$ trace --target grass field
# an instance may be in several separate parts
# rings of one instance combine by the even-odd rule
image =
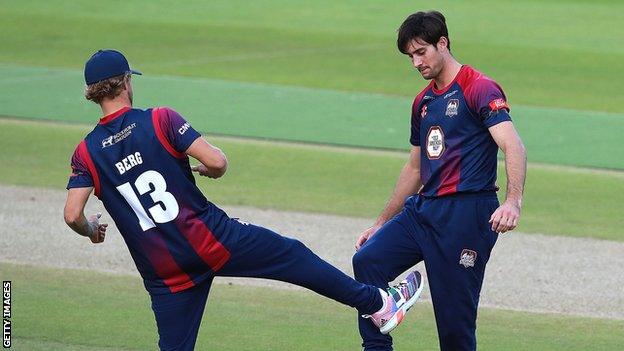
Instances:
[[[237,82],[211,79],[168,76],[142,76],[134,79],[136,106],[171,105],[186,117],[196,129],[208,133],[377,148],[408,149],[411,98],[376,94]],[[619,142],[624,132],[624,114],[581,111],[549,107],[512,106],[513,118],[527,148],[530,160],[534,162],[593,167],[624,169],[624,158],[617,156],[624,153],[624,144]],[[0,115],[65,121],[91,124],[100,112],[96,105],[87,103],[81,96],[79,89],[82,85],[82,73],[76,70],[40,68],[6,65],[0,65],[0,89],[8,92],[0,97]],[[32,96],[37,96],[38,104],[31,103]],[[37,95],[43,86],[47,94]]]
[[[57,1],[4,2],[0,14],[4,20],[0,25],[4,38],[0,62],[47,67],[64,67],[80,69],[88,55],[102,47],[114,47],[122,50],[147,73],[219,78],[233,80],[396,94],[412,97],[424,83],[394,47],[396,29],[407,15],[419,9],[437,8],[446,13],[451,32],[452,48],[460,60],[476,65],[499,81],[507,90],[512,104],[559,107],[599,111],[624,112],[612,92],[624,90],[622,63],[624,59],[624,38],[620,35],[623,21],[624,5],[621,1],[470,1],[393,1],[392,6],[376,1],[317,1],[300,6],[284,0],[251,3],[243,1],[187,1],[170,8],[165,1],[118,1],[96,4],[86,1]],[[591,24],[591,31],[579,23]]]
[[[30,1],[4,4],[0,12],[6,20],[0,26],[7,40],[0,56],[0,115],[85,122],[85,116],[97,114],[97,108],[84,101],[80,95],[82,64],[99,47],[113,47],[123,50],[147,76],[136,78],[138,106],[171,105],[184,114],[202,132],[382,148],[406,149],[411,98],[426,84],[394,46],[396,28],[408,13],[424,8],[439,8],[447,14],[454,51],[460,61],[472,64],[500,82],[509,97],[515,122],[523,137],[532,162],[624,169],[624,146],[618,140],[624,132],[624,109],[611,92],[624,89],[624,41],[611,27],[621,27],[624,4],[616,1],[516,2],[509,1],[443,2],[398,1],[389,6],[373,1],[314,2],[301,9],[280,1],[238,4],[228,1],[186,2],[163,14],[164,3],[130,1],[96,5],[86,1]],[[591,33],[572,23],[593,23]],[[475,25],[473,18],[487,18]],[[502,10],[513,16],[498,16]]]
[[[31,266],[0,264],[0,276],[10,275],[13,281],[14,350],[138,350],[153,349],[156,342],[156,332],[149,299],[138,278],[82,271],[36,268]],[[353,350],[359,344],[354,311],[337,303],[308,292],[215,284],[212,289],[197,345],[198,350]],[[624,322],[563,316],[482,309],[479,318],[479,341],[481,350],[500,350],[502,344],[506,350],[614,350],[624,342],[624,337],[620,332],[624,326]],[[431,304],[424,302],[417,304],[404,323],[394,334],[397,350],[437,350],[437,337]]]
[[[211,200],[218,204],[247,205],[288,210],[307,211],[374,218],[384,205],[407,155],[403,154],[303,146],[247,140],[239,140],[208,137],[210,141],[222,147],[228,156],[230,164],[227,175],[218,181],[198,179],[198,184]],[[624,219],[620,215],[621,195],[624,191],[624,175],[619,172],[601,172],[552,167],[532,166],[528,174],[525,203],[520,231],[591,237],[624,241],[622,230]],[[0,140],[6,142],[6,152],[0,154],[0,162],[12,166],[0,169],[1,183],[61,188],[65,186],[69,171],[69,158],[75,146],[91,127],[52,123],[27,122],[0,119]],[[499,185],[505,185],[504,170],[500,169]],[[591,183],[591,187],[576,186]]]
[[[426,1],[322,0],[296,4],[288,0],[256,1],[225,0],[170,2],[167,1],[0,1],[0,117],[0,183],[62,189],[66,185],[71,151],[100,113],[97,107],[83,100],[81,70],[86,59],[98,48],[121,49],[145,75],[134,80],[136,106],[168,105],[176,108],[228,154],[230,165],[227,176],[219,181],[200,179],[198,185],[216,204],[243,205],[374,218],[385,203],[407,154],[375,149],[407,149],[410,100],[426,83],[395,48],[396,28],[408,14],[420,9],[440,9],[446,14],[454,56],[493,77],[506,89],[515,123],[528,149],[530,163],[520,231],[624,241],[622,206],[624,198],[624,106],[618,94],[624,87],[624,2],[612,0]],[[137,278],[0,263],[0,276],[14,281],[14,350],[142,350],[155,348],[156,332],[147,296]],[[310,293],[216,284],[213,288],[197,349],[240,350],[354,350],[359,343],[353,311]],[[619,350],[624,343],[624,322],[487,309],[480,309],[479,347],[483,350]],[[437,336],[430,304],[422,302],[395,335],[397,350],[437,350]],[[300,141],[309,145],[258,140],[265,139]],[[499,185],[505,185],[504,173],[499,166]],[[356,148],[325,147],[317,144],[346,145]]]

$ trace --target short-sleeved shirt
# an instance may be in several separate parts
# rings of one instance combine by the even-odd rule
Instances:
[[[436,89],[433,81],[416,97],[412,107],[410,144],[421,147],[421,179],[423,186],[419,193],[428,197],[442,196],[461,192],[497,191],[496,183],[498,146],[487,129],[503,121],[511,121],[507,100],[502,89],[496,82],[469,66],[463,65],[452,83],[442,90]]]
[[[172,109],[164,107],[144,110],[124,108],[101,119],[97,126],[78,145],[71,159],[72,172],[66,188],[94,187],[96,196],[100,199],[121,233],[149,292],[156,294],[177,292],[190,288],[213,276],[228,261],[230,254],[216,233],[226,232],[227,215],[207,200],[197,187],[185,152],[200,135],[185,119]]]
[[[160,129],[171,147],[179,154],[183,154],[197,138],[201,136],[179,113],[168,107],[158,108],[158,121]],[[67,188],[90,187],[94,186],[93,180],[85,160],[89,157],[84,145],[81,141],[76,148],[71,158],[71,172],[68,183]],[[124,108],[106,117],[102,118],[100,124],[104,124],[131,109]]]

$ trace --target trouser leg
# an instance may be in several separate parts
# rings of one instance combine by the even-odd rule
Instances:
[[[290,283],[304,287],[324,296],[358,309],[361,313],[370,314],[379,310],[383,304],[380,293],[377,288],[356,281],[322,259],[315,254],[300,241],[285,237],[265,228],[249,224],[234,223],[239,233],[237,242],[234,247],[230,249],[231,254],[230,261],[216,274],[222,276],[251,277],[277,280]]]
[[[487,262],[498,235],[491,231],[488,222],[490,215],[498,205],[497,200],[469,200],[436,200],[439,202],[432,206],[428,217],[432,220],[434,230],[428,234],[428,244],[425,248],[425,257],[431,294],[436,320],[441,350],[476,350],[476,323],[479,298]]]
[[[194,348],[210,288],[213,279],[207,279],[199,285],[177,293],[157,295],[150,295],[159,335],[159,348],[162,350],[173,351],[192,351]]]
[[[371,238],[367,241],[353,257],[353,266],[356,280],[382,288],[388,288],[388,282],[392,281],[403,272],[422,260],[422,252],[413,235],[416,227],[407,214],[408,208],[387,223]],[[359,330],[363,341],[362,346],[367,350],[392,350],[392,338],[388,335],[381,334],[378,328],[369,320],[358,315]]]

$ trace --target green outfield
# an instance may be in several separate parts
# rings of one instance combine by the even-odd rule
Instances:
[[[211,79],[168,76],[145,76],[134,79],[135,101],[138,106],[169,105],[180,111],[199,131],[218,134],[365,147],[396,149],[409,149],[409,127],[412,98],[366,93],[237,82]],[[624,153],[624,144],[619,142],[624,132],[624,114],[582,111],[549,107],[512,106],[515,124],[522,136],[532,162],[595,167],[624,169],[624,158],[617,156]],[[87,123],[92,123],[100,112],[96,105],[87,103],[78,91],[82,84],[82,73],[76,70],[24,67],[0,64],[0,89],[8,91],[0,97],[0,113],[9,116]],[[45,87],[46,93],[37,97],[39,103],[31,104],[32,98]]]
[[[291,210],[319,212],[372,218],[377,215],[392,190],[396,178],[408,154],[336,148],[327,148],[239,139],[227,139],[208,136],[209,140],[222,148],[228,156],[230,164],[226,176],[216,181],[205,178],[198,179],[198,184],[211,200],[218,204],[245,205]],[[623,240],[624,219],[620,214],[621,195],[624,191],[624,174],[619,172],[593,171],[535,165],[530,167],[527,180],[525,204],[519,231]],[[0,119],[0,139],[6,143],[5,152],[0,153],[0,163],[12,166],[0,169],[0,183],[51,187],[62,189],[66,184],[69,171],[69,159],[74,147],[91,127],[64,124]],[[504,170],[500,169],[499,184],[505,185]],[[585,183],[592,186],[578,186]]]
[[[12,277],[14,302],[12,322],[15,330],[13,344],[14,350],[138,350],[153,349],[158,339],[148,297],[139,278],[81,271],[37,268],[29,266],[0,264],[0,275]],[[197,350],[276,350],[355,350],[360,342],[353,310],[309,292],[232,285],[214,284],[198,339]],[[482,309],[479,316],[479,342],[481,350],[500,350],[501,345],[505,345],[505,350],[614,350],[624,342],[624,337],[620,332],[624,326],[624,322],[553,315]],[[411,311],[406,320],[393,334],[396,338],[395,347],[400,350],[437,350],[437,336],[431,303],[421,302]]]
[[[0,183],[61,189],[66,186],[71,152],[100,114],[98,107],[84,100],[82,70],[85,60],[98,48],[119,48],[144,75],[133,79],[136,107],[173,106],[228,155],[230,166],[222,180],[197,179],[201,190],[216,203],[374,218],[384,205],[407,155],[411,99],[427,84],[395,48],[396,28],[407,15],[417,10],[440,9],[447,17],[454,56],[495,78],[505,89],[516,125],[526,145],[530,164],[519,231],[624,241],[622,206],[624,198],[624,106],[620,94],[624,89],[624,2],[612,0],[430,1],[321,0],[312,2],[223,0],[170,2],[133,0],[97,2],[85,0],[0,1],[0,147]],[[138,278],[70,270],[50,269],[0,263],[0,275],[14,284],[14,350],[154,350],[157,336],[148,298]],[[239,350],[353,350],[360,344],[353,312],[347,308],[307,292],[215,284],[198,342],[198,349]],[[624,322],[482,308],[479,317],[479,348],[483,350],[618,350],[624,343]],[[397,350],[437,350],[437,335],[430,303],[420,303],[395,334]],[[505,186],[504,169],[499,165],[499,185]]]
[[[624,112],[614,92],[624,90],[621,67],[624,60],[624,39],[621,34],[624,3],[617,1],[461,1],[393,1],[391,5],[373,0],[319,1],[297,5],[285,0],[250,3],[246,1],[186,1],[171,8],[166,1],[115,1],[97,4],[90,1],[40,1],[2,2],[0,30],[4,34],[0,62],[47,67],[63,67],[81,69],[85,60],[93,51],[102,47],[114,47],[122,50],[147,73],[178,75],[337,89],[413,96],[423,82],[394,47],[396,29],[405,17],[416,10],[436,8],[445,12],[449,24],[453,51],[460,60],[479,67],[499,81],[507,90],[512,104],[569,108],[583,110]]]
[[[98,111],[81,98],[81,69],[86,57],[101,46],[122,49],[146,75],[136,80],[138,106],[169,105],[181,111],[201,132],[370,147],[407,149],[410,101],[425,83],[394,46],[396,27],[407,14],[419,8],[439,8],[445,12],[451,29],[453,50],[460,61],[472,64],[500,82],[507,92],[513,111],[514,120],[523,137],[532,162],[624,169],[624,146],[618,140],[624,132],[624,109],[613,93],[624,89],[624,40],[611,25],[620,22],[624,4],[616,1],[522,2],[438,2],[398,1],[389,6],[373,1],[315,2],[299,9],[279,1],[255,4],[226,1],[184,2],[170,12],[162,12],[163,3],[130,1],[106,5],[82,1],[30,1],[5,3],[0,12],[6,20],[0,23],[0,29],[5,35],[4,49],[0,54],[0,115],[85,122]],[[592,34],[574,24],[592,22]],[[475,25],[473,18],[487,19]],[[499,16],[500,11],[513,15]]]

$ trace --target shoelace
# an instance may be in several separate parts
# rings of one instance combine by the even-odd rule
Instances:
[[[403,299],[406,300],[408,296],[411,296],[412,292],[410,288],[410,286],[409,282],[405,281],[401,281],[396,287],[396,289]],[[402,293],[404,292],[403,288],[404,290],[405,288],[406,294]]]

